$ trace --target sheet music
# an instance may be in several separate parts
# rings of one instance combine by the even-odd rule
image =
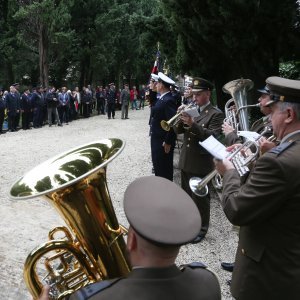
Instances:
[[[237,132],[238,136],[246,137],[245,138],[251,141],[253,141],[253,142],[258,140],[260,136],[261,135],[256,132],[252,131],[239,131]]]
[[[184,113],[186,113],[190,116],[194,118],[199,116],[200,115],[198,111],[197,107],[194,107],[184,110]]]
[[[222,160],[228,156],[229,152],[227,150],[226,152],[226,147],[215,138],[212,136],[210,136],[210,137],[203,141],[198,143],[203,147],[213,156],[218,159]]]

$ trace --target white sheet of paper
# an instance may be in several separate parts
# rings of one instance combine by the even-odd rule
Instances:
[[[203,147],[213,156],[218,159],[222,160],[228,156],[229,152],[227,150],[226,152],[226,147],[215,138],[212,136],[210,136],[210,137],[203,141],[198,143]]]
[[[190,116],[194,118],[199,116],[199,111],[198,113],[197,107],[193,107],[185,110],[183,111],[188,114]]]
[[[237,132],[238,136],[246,137],[245,138],[251,141],[255,141],[259,139],[260,136],[261,135],[256,132],[252,131],[239,131]]]

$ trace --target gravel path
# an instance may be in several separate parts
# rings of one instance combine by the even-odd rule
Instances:
[[[109,120],[104,116],[94,116],[88,119],[80,119],[62,127],[50,127],[46,126],[42,128],[16,132],[0,135],[1,166],[0,179],[1,184],[0,191],[1,208],[0,213],[0,263],[1,267],[0,276],[0,299],[31,299],[24,284],[22,276],[24,260],[32,249],[47,240],[48,230],[64,223],[55,211],[45,200],[38,198],[22,201],[9,200],[8,193],[13,183],[27,171],[53,156],[82,144],[104,138],[120,138],[126,142],[125,150],[109,165],[107,171],[108,185],[119,222],[124,225],[128,225],[122,208],[122,197],[127,185],[140,176],[151,175],[151,163],[148,118],[149,120],[149,107],[144,110],[129,112],[129,120],[120,120],[120,111],[116,111],[116,119]],[[231,274],[220,269],[220,261],[233,261],[237,242],[237,232],[227,220],[221,208],[218,195],[213,193],[211,208],[211,223],[206,239],[199,244],[183,246],[178,259],[178,264],[188,263],[194,261],[201,261],[205,263],[218,275],[222,288],[223,299],[231,299],[229,289],[226,283]],[[180,181],[178,170],[175,170],[175,183]],[[178,149],[175,154],[175,167],[178,160]]]

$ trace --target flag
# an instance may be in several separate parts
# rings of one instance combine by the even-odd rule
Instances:
[[[156,54],[156,57],[153,68],[152,69],[151,73],[158,74],[159,68],[160,53],[159,49]]]

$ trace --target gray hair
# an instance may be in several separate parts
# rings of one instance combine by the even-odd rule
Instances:
[[[278,102],[278,104],[280,111],[283,111],[287,109],[288,108],[292,108],[296,114],[298,122],[299,120],[300,122],[300,105],[299,103],[285,102]]]

